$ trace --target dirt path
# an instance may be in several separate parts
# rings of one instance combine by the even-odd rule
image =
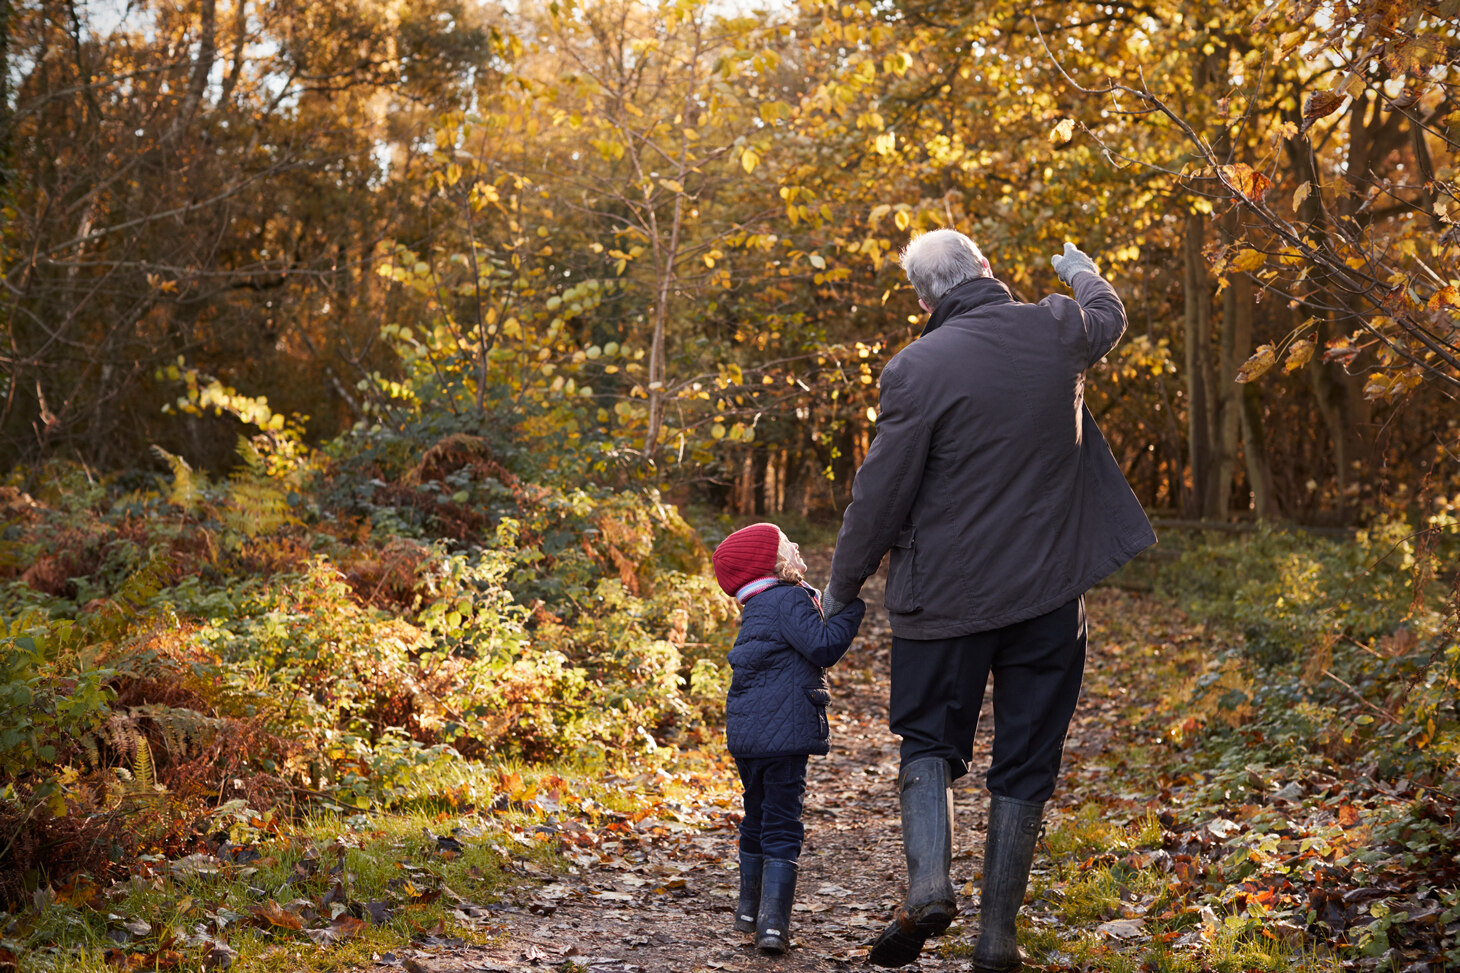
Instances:
[[[503,929],[500,944],[489,947],[424,943],[416,958],[387,956],[384,963],[416,973],[556,969],[578,973],[684,973],[764,970],[795,971],[866,969],[866,949],[902,897],[904,875],[895,789],[897,741],[885,725],[889,632],[881,606],[881,578],[870,579],[867,588],[869,614],[847,659],[832,671],[831,755],[811,760],[805,818],[807,830],[792,926],[792,949],[781,958],[758,954],[747,935],[731,930],[736,885],[734,807],[710,809],[707,829],[667,822],[638,823],[639,833],[654,832],[652,841],[626,836],[619,855],[587,856],[577,874],[525,880],[518,897],[493,909],[493,922]],[[977,770],[955,784],[956,823],[952,876],[963,912],[938,950],[930,950],[908,971],[954,971],[970,969],[976,887],[987,803]],[[1067,745],[1067,768],[1100,747],[1109,733],[1095,732],[1077,717]],[[987,762],[988,731],[981,729],[975,749],[975,767]],[[825,556],[812,563],[810,577],[825,578]],[[1099,705],[1084,705],[1083,714],[1099,714]],[[1098,664],[1098,647],[1092,645],[1092,664]]]

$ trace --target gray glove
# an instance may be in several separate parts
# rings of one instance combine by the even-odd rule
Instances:
[[[1064,253],[1051,256],[1050,261],[1058,276],[1068,285],[1072,285],[1075,277],[1078,273],[1088,272],[1098,274],[1095,264],[1089,256],[1072,244],[1067,242],[1064,246]]]
[[[821,603],[824,621],[828,621],[837,614],[846,608],[846,604],[837,600],[826,591],[823,591],[821,598]]]

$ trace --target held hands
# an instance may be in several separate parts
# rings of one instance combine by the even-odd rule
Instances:
[[[821,602],[824,621],[829,621],[837,614],[846,608],[846,604],[838,601],[826,591],[824,590],[821,597]]]
[[[1063,253],[1052,256],[1050,261],[1058,276],[1068,285],[1072,285],[1076,275],[1083,272],[1098,273],[1095,265],[1091,258],[1073,244],[1066,242]]]

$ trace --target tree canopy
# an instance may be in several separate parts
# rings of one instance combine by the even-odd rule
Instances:
[[[1460,283],[1454,218],[1456,12],[1452,3],[801,3],[783,8],[611,0],[487,7],[463,3],[148,1],[118,10],[30,1],[6,6],[4,119],[4,449],[11,462],[65,455],[113,469],[143,462],[154,444],[215,467],[232,461],[227,423],[294,420],[311,441],[422,410],[523,422],[528,434],[551,436],[602,473],[684,483],[711,501],[757,511],[836,504],[872,429],[879,366],[917,333],[918,312],[894,259],[912,232],[950,225],[974,236],[1020,299],[1060,288],[1046,261],[1068,239],[1090,251],[1127,301],[1132,331],[1092,382],[1091,399],[1140,496],[1150,507],[1209,517],[1353,519],[1454,465]]]

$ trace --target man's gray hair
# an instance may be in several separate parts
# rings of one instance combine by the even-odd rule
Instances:
[[[971,239],[959,231],[948,229],[939,229],[913,237],[900,253],[900,263],[909,281],[917,294],[930,308],[934,307],[949,290],[965,281],[990,275],[983,254]]]

